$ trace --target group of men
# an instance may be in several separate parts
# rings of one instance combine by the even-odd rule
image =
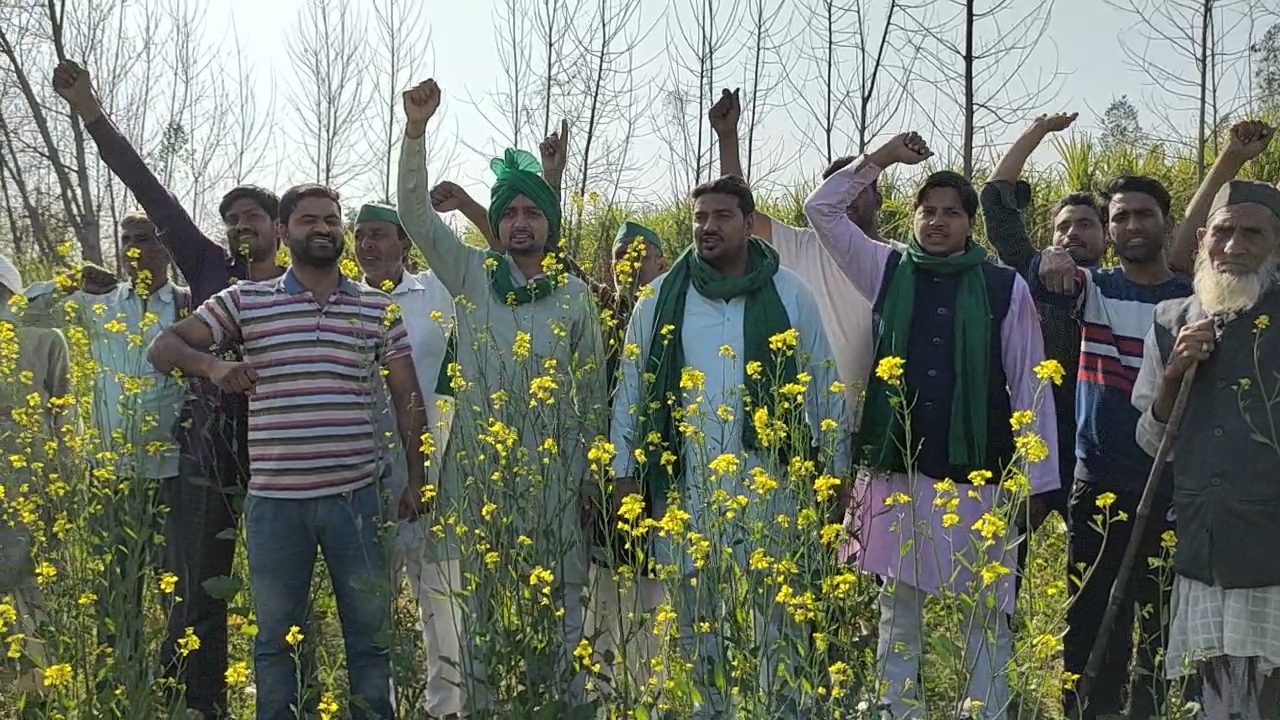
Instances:
[[[751,408],[804,377],[803,422],[831,451],[830,475],[846,480],[850,562],[882,579],[878,652],[884,703],[896,718],[918,717],[923,606],[928,595],[979,592],[964,651],[972,715],[1000,719],[1007,712],[1016,572],[985,572],[1019,566],[1024,527],[1007,542],[973,543],[973,529],[1002,502],[1002,476],[1025,479],[1030,530],[1055,509],[1069,522],[1071,573],[1076,579],[1064,651],[1067,672],[1083,674],[1132,523],[1110,522],[1105,539],[1093,526],[1100,511],[1134,518],[1183,381],[1192,382],[1152,520],[1141,538],[1143,557],[1160,554],[1163,532],[1178,527],[1172,621],[1161,626],[1169,594],[1139,565],[1125,595],[1158,611],[1143,613],[1138,679],[1150,675],[1163,648],[1165,675],[1200,674],[1205,717],[1258,717],[1280,661],[1280,568],[1269,513],[1280,501],[1265,469],[1280,467],[1274,427],[1269,312],[1275,303],[1280,190],[1234,177],[1272,138],[1268,125],[1242,122],[1197,192],[1169,248],[1171,197],[1156,179],[1123,175],[1095,195],[1072,193],[1053,206],[1051,247],[1037,252],[1025,228],[1031,188],[1019,175],[1046,135],[1067,129],[1075,116],[1040,117],[1010,148],[980,193],[958,173],[931,173],[915,194],[913,237],[901,244],[877,233],[878,175],[896,165],[918,165],[933,154],[919,135],[906,132],[867,154],[834,161],[804,206],[810,228],[793,228],[757,210],[737,155],[738,92],[725,91],[708,116],[720,142],[722,176],[692,190],[693,245],[669,261],[655,232],[628,221],[615,241],[613,287],[591,281],[561,249],[560,185],[568,127],[547,139],[538,158],[513,148],[497,160],[488,209],[451,183],[429,184],[424,137],[442,94],[431,79],[406,92],[397,206],[365,204],[356,216],[354,248],[364,283],[338,271],[347,231],[337,193],[316,184],[293,187],[280,196],[252,185],[233,188],[219,204],[227,245],[206,236],[102,111],[85,69],[63,61],[53,81],[142,209],[120,223],[128,281],[86,270],[75,292],[146,333],[148,369],[136,369],[138,350],[106,336],[90,345],[105,378],[95,390],[95,422],[110,436],[126,403],[154,412],[160,422],[124,432],[135,446],[177,441],[130,467],[166,508],[164,565],[180,578],[163,662],[182,674],[186,706],[213,718],[226,715],[226,606],[203,583],[231,571],[239,509],[230,497],[244,487],[249,569],[258,628],[254,651],[258,718],[292,717],[298,703],[293,626],[305,627],[317,547],[333,580],[346,648],[353,717],[392,717],[391,665],[386,645],[397,566],[403,566],[419,602],[430,660],[426,711],[432,718],[482,714],[489,703],[476,614],[455,592],[473,572],[467,534],[496,510],[473,502],[476,477],[512,484],[517,528],[538,520],[555,550],[549,565],[567,655],[590,630],[591,545],[635,495],[650,518],[680,509],[695,531],[708,526],[708,499],[742,485],[768,452],[749,420]],[[652,612],[670,591],[699,692],[698,717],[724,717],[733,701],[717,692],[715,600],[697,591],[701,563],[660,537],[647,552],[680,573],[672,591],[641,573],[626,594],[598,571],[596,619]],[[473,436],[494,424],[502,399],[525,388],[559,394],[513,423],[512,448],[550,468],[542,475],[486,470]],[[1124,615],[1086,705],[1069,690],[1063,703],[1081,717],[1123,717],[1133,617]],[[763,662],[761,685],[782,717],[806,717],[812,710],[775,662]],[[22,285],[12,268],[0,268],[0,284],[38,306],[66,289]],[[487,250],[464,244],[440,216],[460,209],[488,240]],[[1154,717],[1165,700],[1136,682],[1128,691],[1129,717]],[[757,621],[765,638],[797,631],[776,609],[761,607]],[[601,513],[581,512],[601,471],[613,493]],[[122,403],[119,376],[153,376],[144,395]],[[391,555],[377,531],[389,511],[401,520]],[[202,647],[177,663],[175,643],[190,626]],[[1046,395],[1046,349],[1067,371]],[[980,213],[1000,265],[973,238]],[[29,342],[54,360],[66,351],[39,334]],[[431,271],[409,271],[409,246],[417,245]],[[563,695],[581,696],[581,678],[568,671]],[[795,349],[778,363],[776,338],[791,336]],[[742,459],[708,476],[706,458]],[[626,337],[607,337],[601,318],[614,318]],[[180,288],[167,277],[171,259],[188,283]],[[614,452],[602,470],[598,452],[607,436]],[[795,506],[746,509],[770,518]],[[1100,267],[1108,246],[1120,265]],[[683,425],[694,418],[698,448]]]

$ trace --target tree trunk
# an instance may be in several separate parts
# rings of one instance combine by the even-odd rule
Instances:
[[[964,91],[963,167],[965,178],[972,178],[974,166],[973,161],[975,125],[974,68],[975,62],[974,49],[975,0],[966,0],[965,13]]]

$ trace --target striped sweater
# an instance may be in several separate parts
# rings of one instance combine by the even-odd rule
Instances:
[[[243,282],[220,291],[200,307],[196,314],[211,328],[216,345],[227,340],[242,347],[245,359],[259,374],[255,390],[249,399],[249,494],[275,498],[307,498],[338,494],[363,487],[374,480],[381,443],[378,439],[375,397],[380,381],[379,368],[411,352],[401,317],[388,311],[393,303],[387,294],[344,278],[322,309],[289,271],[277,279],[269,282]]]
[[[1105,489],[1141,493],[1151,469],[1152,459],[1137,445],[1136,432],[1139,415],[1130,398],[1143,358],[1144,340],[1154,321],[1154,308],[1159,302],[1191,295],[1194,287],[1188,278],[1176,276],[1158,285],[1146,285],[1133,282],[1120,267],[1078,271],[1084,284],[1078,310],[1082,331],[1076,399],[1077,430],[1076,437],[1076,477]],[[1036,289],[1043,293],[1037,276]]]

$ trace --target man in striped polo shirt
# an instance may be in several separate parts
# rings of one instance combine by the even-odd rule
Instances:
[[[259,631],[254,645],[258,719],[291,717],[298,702],[293,628],[304,624],[317,545],[324,554],[342,619],[354,718],[392,718],[389,650],[378,636],[390,628],[391,568],[377,534],[382,524],[377,484],[380,446],[374,409],[380,370],[384,370],[409,468],[409,483],[399,501],[399,516],[412,519],[422,512],[424,410],[404,326],[389,295],[341,276],[337,264],[346,243],[338,194],[318,185],[302,185],[288,190],[280,200],[279,229],[291,253],[292,267],[277,280],[239,283],[214,295],[191,317],[170,328],[153,344],[149,356],[157,369],[208,378],[226,392],[249,393],[250,477],[246,511],[248,559]],[[206,350],[227,340],[243,349],[244,362],[232,362],[209,354]]]

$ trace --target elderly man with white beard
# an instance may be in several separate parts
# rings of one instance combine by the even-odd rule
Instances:
[[[1131,400],[1142,414],[1137,430],[1137,442],[1153,456],[1166,429],[1179,388],[1189,369],[1198,364],[1181,424],[1171,450],[1176,518],[1175,580],[1165,668],[1170,678],[1196,673],[1202,681],[1201,718],[1209,720],[1276,718],[1277,669],[1280,665],[1280,443],[1271,409],[1280,386],[1280,329],[1268,330],[1270,316],[1280,317],[1280,190],[1266,183],[1237,180],[1227,183],[1214,198],[1205,227],[1199,229],[1199,251],[1195,266],[1195,296],[1159,304]]]

